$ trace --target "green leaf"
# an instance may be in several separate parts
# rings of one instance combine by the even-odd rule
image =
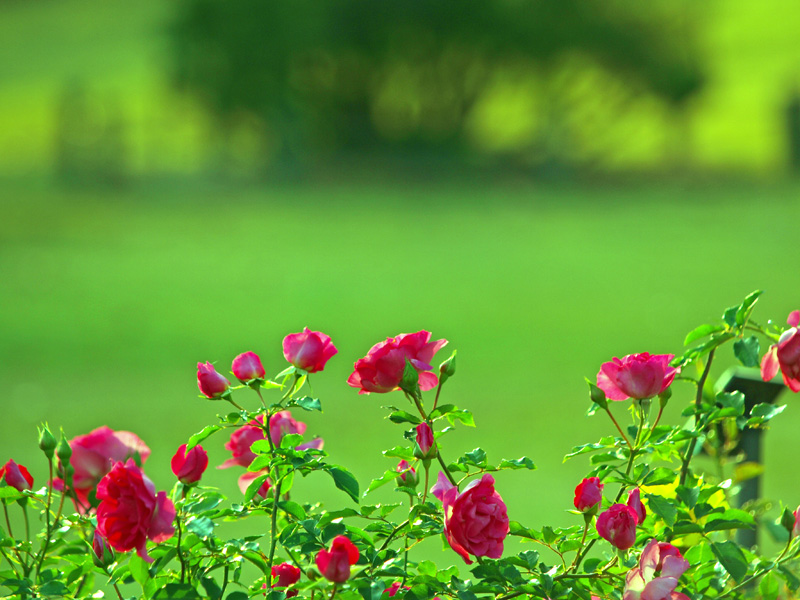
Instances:
[[[465,409],[456,409],[449,412],[445,415],[451,425],[455,425],[456,420],[457,421],[461,422],[464,426],[475,427],[474,417],[471,412]]]
[[[748,567],[746,558],[737,544],[730,541],[723,541],[725,542],[712,543],[711,548],[719,562],[737,583],[742,581],[746,575]]]
[[[149,568],[149,564],[142,559],[138,554],[132,554],[129,560],[129,565],[130,573],[134,580],[140,585],[144,587],[150,578]]]
[[[370,483],[364,495],[366,496],[367,494],[384,485],[397,479],[398,473],[393,469],[386,471],[381,477],[373,479]]]
[[[659,467],[648,473],[643,482],[644,485],[648,486],[663,485],[670,484],[676,480],[676,473],[674,469],[669,469],[665,467]]]
[[[537,534],[532,530],[526,528],[518,522],[514,521],[509,521],[509,534],[530,539],[538,539]]]
[[[676,489],[676,494],[689,509],[694,508],[697,503],[700,489],[696,487],[688,488],[684,486],[680,485]]]
[[[210,537],[213,533],[216,523],[207,517],[198,517],[188,522],[186,526],[188,530],[202,538]]]
[[[234,591],[226,596],[226,600],[249,600],[249,596],[247,593],[240,591]]]
[[[303,409],[307,411],[322,411],[321,404],[320,400],[316,398],[312,398],[306,395],[305,397],[297,399],[294,401],[296,405]]]
[[[187,443],[186,448],[187,451],[191,449],[211,435],[216,432],[223,428],[221,425],[209,425],[204,427],[200,432],[196,433],[190,437]]]
[[[485,451],[480,448],[475,448],[474,450],[467,452],[461,457],[458,460],[459,463],[473,465],[479,467],[485,467],[488,465]]]
[[[759,340],[754,336],[750,336],[750,337],[738,340],[734,343],[734,353],[737,359],[746,367],[755,367],[759,365],[760,345]]]
[[[161,589],[157,591],[153,597],[153,600],[200,600],[201,597],[192,585],[188,584],[174,583],[169,583]]]
[[[796,592],[799,587],[800,589],[800,580],[787,566],[782,564],[778,568],[779,575],[783,578],[791,592]]]
[[[291,501],[281,501],[278,506],[287,513],[300,520],[303,520],[307,518],[305,511],[301,505],[295,502]]]
[[[742,305],[738,305],[736,306],[730,307],[725,310],[722,317],[725,323],[732,328],[736,326],[736,316]]]
[[[393,448],[382,452],[383,455],[389,458],[397,458],[404,459],[408,461],[414,460],[413,451],[412,449],[405,446],[397,446]]]
[[[763,291],[757,290],[747,296],[739,307],[736,313],[735,320],[736,324],[740,326],[744,324],[749,317],[756,302]]]
[[[769,571],[762,579],[759,584],[759,596],[761,600],[776,600],[780,590],[780,586],[776,575]]]
[[[666,524],[670,527],[675,524],[677,513],[677,507],[664,497],[651,494],[646,494],[648,506],[652,511],[663,519]]]
[[[412,414],[405,411],[395,411],[388,416],[389,420],[395,423],[402,423],[407,422],[415,425],[419,425],[422,422],[420,418]]]
[[[326,466],[326,470],[332,477],[337,488],[348,494],[355,503],[359,503],[359,485],[357,480],[349,471],[342,467],[337,465]]]
[[[497,466],[498,470],[503,469],[522,469],[535,470],[537,467],[530,458],[524,456],[517,459],[503,459]]]
[[[697,327],[687,334],[684,340],[684,345],[686,346],[699,339],[716,332],[722,331],[726,328],[722,325],[704,324]]]
[[[0,499],[8,499],[9,503],[13,500],[16,500],[23,497],[23,494],[15,488],[11,486],[2,486],[0,489]]]
[[[268,477],[268,474],[264,474],[254,479],[250,484],[249,484],[244,496],[245,501],[248,502],[253,498],[258,491],[261,486]]]
[[[751,411],[750,417],[746,422],[746,426],[751,427],[757,427],[770,420],[785,410],[786,405],[777,406],[767,403],[761,403],[754,406]]]

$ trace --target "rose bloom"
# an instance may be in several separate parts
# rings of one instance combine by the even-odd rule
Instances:
[[[270,417],[269,428],[272,441],[278,447],[284,435],[289,434],[303,434],[306,429],[306,424],[298,421],[292,418],[290,411],[286,410],[277,412]]]
[[[776,375],[779,368],[782,374],[785,385],[795,392],[800,392],[800,326],[800,311],[792,311],[787,321],[791,328],[784,331],[777,344],[773,344],[763,358],[761,364],[761,373],[763,381],[769,381]]]
[[[630,398],[639,399],[651,398],[663,392],[672,382],[678,370],[669,366],[669,362],[673,359],[675,355],[652,355],[645,353],[629,355],[621,359],[614,357],[612,361],[603,364],[597,376],[597,386],[604,391],[608,399],[620,401]]]
[[[575,488],[574,503],[575,508],[582,512],[588,512],[595,511],[599,508],[602,501],[602,491],[604,486],[598,477],[583,478],[581,483]]]
[[[339,351],[333,344],[330,337],[321,332],[310,331],[306,326],[302,332],[288,335],[283,339],[283,352],[286,359],[292,365],[309,373],[315,373],[323,370],[328,360]]]
[[[21,491],[32,489],[33,483],[33,478],[25,467],[16,463],[10,459],[4,466],[0,468],[0,481],[5,481],[7,485]]]
[[[636,526],[638,517],[634,509],[624,504],[614,504],[610,508],[603,512],[597,517],[596,528],[600,536],[608,541],[617,548],[623,550],[630,548],[634,544],[636,535]]]
[[[287,562],[272,566],[271,572],[273,579],[272,587],[286,588],[298,582],[301,576],[301,569]],[[298,594],[297,590],[286,590],[286,597],[289,598],[296,596]]]
[[[446,339],[430,342],[431,333],[423,330],[415,333],[401,334],[394,338],[390,338],[373,346],[365,357],[356,361],[353,372],[347,382],[352,387],[360,388],[359,394],[376,393],[386,393],[398,389],[408,359],[419,374],[419,386],[422,391],[430,390],[438,384],[438,378],[430,371],[434,368],[429,364],[436,352],[448,343]]]
[[[653,538],[643,550],[638,567],[633,568],[626,577],[626,583],[623,595],[623,600],[691,600],[685,595],[674,591],[680,577],[688,569],[689,564],[675,547],[668,543],[659,542]]]
[[[75,437],[69,443],[72,453],[70,464],[74,468],[73,483],[78,503],[76,507],[79,512],[84,513],[91,509],[89,496],[96,488],[98,483],[111,469],[116,462],[124,462],[134,457],[140,465],[144,464],[151,451],[139,437],[129,431],[114,431],[105,425],[92,431],[88,434]],[[57,478],[53,481],[56,489],[63,489],[63,479]]]
[[[147,562],[153,562],[146,550],[147,539],[159,543],[169,538],[174,534],[173,522],[176,515],[174,506],[163,491],[156,494],[154,485],[130,458],[127,463],[117,462],[111,470],[98,484],[97,493],[100,504],[97,509],[97,531],[116,551],[127,552],[135,549],[138,555]]]
[[[237,379],[243,382],[250,381],[256,379],[264,379],[266,375],[265,370],[258,355],[252,352],[248,351],[237,356],[232,363],[232,371]]]
[[[264,421],[264,415],[258,415],[256,418],[233,432],[229,440],[225,445],[225,449],[230,450],[233,456],[218,467],[222,469],[237,466],[248,467],[257,456],[250,449],[251,445],[256,441],[266,439],[262,425]]]
[[[341,583],[347,580],[350,576],[350,566],[356,563],[359,557],[359,552],[357,548],[347,537],[341,535],[335,537],[329,550],[323,548],[318,553],[315,560],[316,565],[323,577],[334,583]]]
[[[459,495],[458,489],[450,483],[444,473],[440,472],[437,483],[432,490],[434,495],[443,503],[445,518],[444,526],[447,539],[452,548],[464,559],[467,564],[471,564],[470,554],[479,557],[501,558],[503,551],[503,542],[509,531],[509,522],[506,505],[494,488],[494,478],[487,473],[479,480],[472,481]]]
[[[171,460],[171,468],[176,477],[183,483],[189,485],[198,482],[201,478],[208,465],[208,455],[200,445],[195,446],[187,452],[186,449],[187,444],[182,444],[179,448]]]
[[[214,367],[210,362],[202,363],[197,363],[197,374],[198,388],[203,395],[210,399],[215,399],[220,397],[228,390],[230,383],[227,378],[217,372]]]

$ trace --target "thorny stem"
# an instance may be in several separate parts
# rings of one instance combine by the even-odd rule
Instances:
[[[695,430],[699,422],[699,410],[702,405],[703,391],[714,357],[715,349],[712,349],[709,353],[706,364],[700,379],[697,384],[697,391],[695,401],[695,406],[697,411],[695,415]],[[693,437],[687,447],[687,449],[682,461],[680,472],[679,484],[684,485],[688,473],[689,463],[694,453],[695,447],[697,442],[697,438]]]
[[[580,555],[587,536],[589,524],[591,522],[591,518],[584,518],[584,526],[583,533],[578,550],[573,561],[572,565],[570,566],[570,570],[574,569]]]
[[[437,389],[433,405],[432,411],[435,410],[438,404],[439,397],[441,389],[443,384],[441,380],[440,378],[440,380]]]
[[[281,477],[275,485],[271,519],[271,538],[270,549],[267,564],[267,571],[266,575],[270,585],[270,588],[272,584],[272,568],[276,547],[277,539],[277,510],[281,492],[281,488],[283,479]]]
[[[124,600],[122,595],[118,587],[117,583],[114,583],[113,586],[116,592],[119,599],[120,600]]]
[[[26,536],[26,541],[30,542],[30,528],[28,515],[27,504],[22,506],[25,526]]]
[[[651,428],[652,432],[656,427],[661,419],[664,408],[664,406],[661,402],[659,406],[659,411],[655,420]]]
[[[410,519],[408,519],[396,526],[385,540],[379,549],[378,552],[385,550],[388,545],[394,537],[399,531],[410,523]]]

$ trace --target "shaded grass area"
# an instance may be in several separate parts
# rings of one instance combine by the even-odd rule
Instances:
[[[536,473],[498,473],[498,489],[508,503],[510,517],[536,527],[549,522],[569,524],[573,488],[589,467],[584,456],[561,465],[562,456],[574,446],[613,432],[604,417],[584,418],[589,399],[583,377],[593,378],[602,362],[631,352],[679,353],[685,332],[712,319],[757,287],[767,292],[756,309],[756,320],[782,319],[799,304],[793,261],[796,251],[797,188],[604,188],[515,185],[438,186],[417,184],[404,187],[359,186],[278,187],[240,191],[221,188],[141,189],[116,196],[17,189],[6,203],[0,231],[0,378],[5,387],[0,435],[4,455],[29,466],[38,484],[45,482],[45,466],[36,447],[36,423],[46,420],[72,437],[104,424],[137,432],[153,450],[146,469],[160,490],[173,485],[168,463],[177,446],[226,408],[196,397],[195,362],[210,360],[226,373],[234,355],[250,349],[260,354],[269,374],[284,369],[280,342],[285,335],[308,326],[331,335],[340,352],[310,383],[325,412],[301,414],[310,435],[323,435],[331,461],[351,468],[363,486],[395,464],[379,451],[402,443],[402,427],[384,420],[386,404],[404,405],[400,394],[360,396],[345,383],[354,361],[384,337],[425,328],[451,341],[437,359],[459,350],[458,372],[443,391],[443,400],[473,410],[479,429],[458,428],[443,439],[446,458],[482,446],[492,462],[527,454],[540,466]],[[797,398],[787,395],[790,406],[767,435],[765,492],[794,506],[800,499],[790,476],[793,460],[782,448],[792,447],[800,420]],[[349,502],[322,473],[297,483],[297,498],[317,498],[336,508]],[[206,481],[236,495],[235,472],[211,470]],[[668,417],[673,423],[690,398],[690,389],[676,386]],[[206,441],[213,466],[226,459],[223,436]],[[731,351],[724,351],[714,374],[734,363]],[[391,490],[380,490],[373,501],[393,501]],[[259,401],[244,394],[240,401],[254,410]]]

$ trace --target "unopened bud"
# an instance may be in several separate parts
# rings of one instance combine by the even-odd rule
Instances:
[[[38,443],[40,448],[46,455],[49,460],[53,458],[55,449],[57,445],[57,441],[50,430],[47,424],[43,424],[39,429],[39,438]]]
[[[414,457],[421,459],[430,459],[436,456],[437,450],[434,435],[430,426],[426,421],[416,427],[416,443],[414,449]]]
[[[56,447],[56,454],[63,465],[68,465],[72,454],[72,450],[62,429],[60,439]]]
[[[398,479],[401,486],[413,488],[417,486],[418,482],[418,477],[414,468],[405,460],[401,460],[396,469],[398,473]]]
[[[414,398],[420,398],[421,394],[419,386],[419,373],[407,357],[401,381],[400,380],[399,387]]]
[[[456,351],[454,351],[450,357],[442,363],[440,365],[439,370],[439,374],[440,385],[442,384],[455,374],[456,368]]]

